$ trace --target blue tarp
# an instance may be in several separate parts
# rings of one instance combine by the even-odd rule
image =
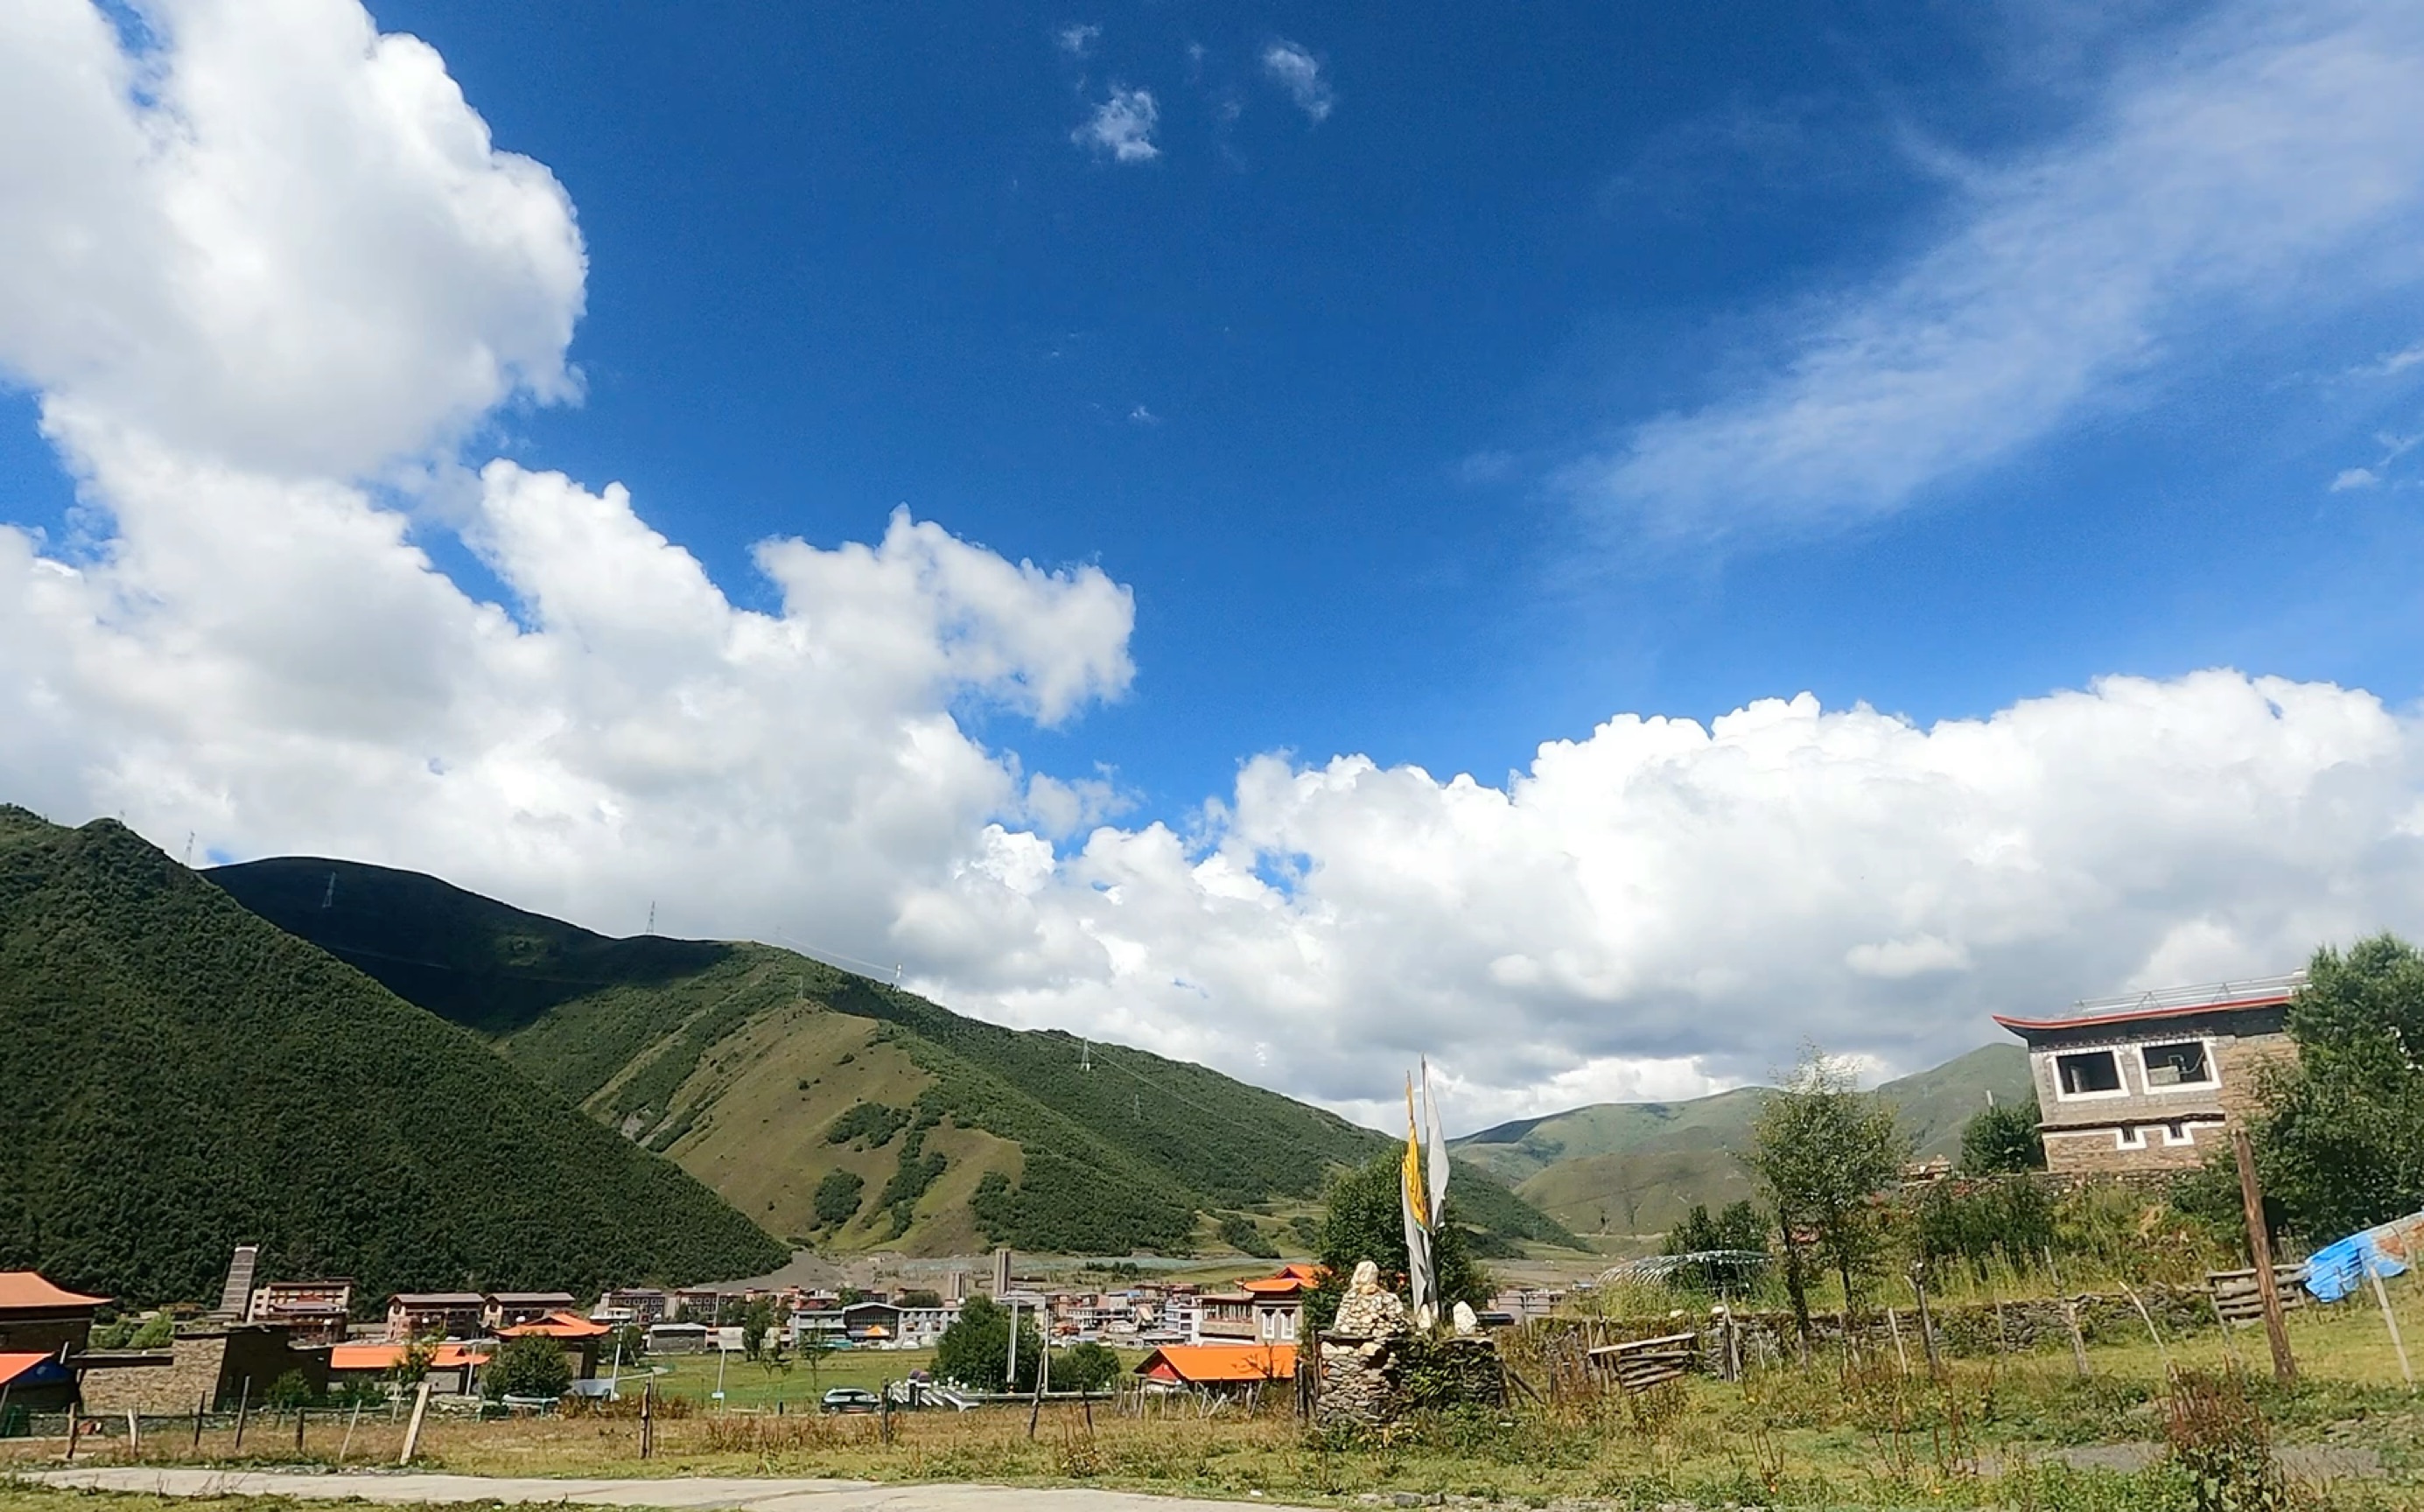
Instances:
[[[2418,1213],[2362,1232],[2320,1249],[2308,1257],[2306,1288],[2322,1302],[2337,1301],[2365,1284],[2368,1273],[2387,1278],[2406,1272],[2419,1244],[2424,1244],[2424,1213]]]

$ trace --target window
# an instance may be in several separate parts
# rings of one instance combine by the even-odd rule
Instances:
[[[2179,1042],[2142,1046],[2140,1051],[2145,1068],[2146,1085],[2150,1090],[2190,1086],[2210,1086],[2214,1084],[2205,1043],[2199,1040]]]
[[[2081,1096],[2117,1092],[2123,1090],[2117,1058],[2111,1049],[2061,1055],[2056,1058],[2057,1082],[2061,1096]]]
[[[2123,1125],[2115,1130],[2115,1148],[2123,1150],[2143,1149],[2145,1145],[2145,1129],[2141,1125]]]

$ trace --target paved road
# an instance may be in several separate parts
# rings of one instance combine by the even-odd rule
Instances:
[[[1088,1489],[1007,1488],[964,1485],[901,1485],[823,1479],[673,1477],[660,1479],[498,1477],[434,1473],[230,1472],[181,1467],[98,1466],[49,1471],[28,1477],[50,1485],[178,1496],[254,1495],[405,1504],[505,1503],[689,1509],[745,1509],[749,1512],[1238,1512],[1239,1504]]]

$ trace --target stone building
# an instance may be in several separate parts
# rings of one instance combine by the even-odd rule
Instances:
[[[270,1385],[291,1373],[298,1373],[316,1390],[325,1390],[330,1378],[330,1348],[325,1345],[296,1347],[286,1327],[267,1324],[236,1324],[182,1330],[166,1349],[90,1351],[72,1357],[86,1410],[114,1413],[134,1409],[146,1414],[186,1413],[204,1404],[215,1409],[246,1401],[260,1404]]]
[[[432,1293],[428,1294],[397,1294],[390,1298],[387,1320],[387,1340],[391,1343],[407,1343],[420,1338],[466,1339],[478,1338],[484,1330],[488,1299],[477,1293]]]
[[[2284,1026],[2288,1006],[2305,977],[2295,975],[2175,989],[2078,1004],[2059,1017],[2033,1018],[1997,1016],[1997,1022],[2024,1039],[2030,1053],[2049,1170],[2058,1174],[2119,1174],[2177,1170],[2200,1166],[2256,1104],[2261,1066],[2297,1054]]]
[[[251,1289],[243,1317],[245,1322],[276,1324],[287,1327],[296,1344],[334,1345],[346,1340],[354,1282],[349,1279],[327,1279],[263,1282]]]
[[[76,1293],[57,1286],[34,1271],[0,1271],[0,1353],[57,1354],[63,1345],[72,1352],[86,1347],[97,1308],[109,1298]]]

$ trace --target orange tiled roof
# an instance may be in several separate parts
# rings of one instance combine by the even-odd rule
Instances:
[[[106,1302],[111,1298],[70,1292],[54,1284],[34,1270],[0,1271],[0,1309],[30,1309],[72,1307]]]
[[[32,1353],[9,1352],[0,1354],[0,1385],[6,1385],[14,1381],[20,1377],[56,1358],[54,1354],[39,1352]]]
[[[1291,1264],[1283,1266],[1269,1277],[1242,1280],[1236,1283],[1242,1290],[1254,1295],[1284,1295],[1311,1289],[1319,1282],[1324,1273],[1320,1266]]]
[[[1296,1348],[1294,1345],[1168,1345],[1158,1348],[1138,1367],[1138,1374],[1170,1381],[1197,1384],[1219,1382],[1247,1382],[1293,1378],[1296,1368]]]
[[[329,1369],[339,1371],[384,1370],[392,1368],[404,1359],[407,1346],[399,1344],[349,1344],[333,1346]],[[486,1352],[458,1344],[441,1344],[436,1347],[430,1362],[434,1368],[459,1368],[468,1363],[482,1363],[487,1357]]]
[[[567,1339],[600,1337],[612,1331],[609,1325],[585,1318],[574,1313],[556,1311],[540,1319],[525,1324],[499,1329],[498,1333],[501,1338],[516,1338],[533,1335]]]

